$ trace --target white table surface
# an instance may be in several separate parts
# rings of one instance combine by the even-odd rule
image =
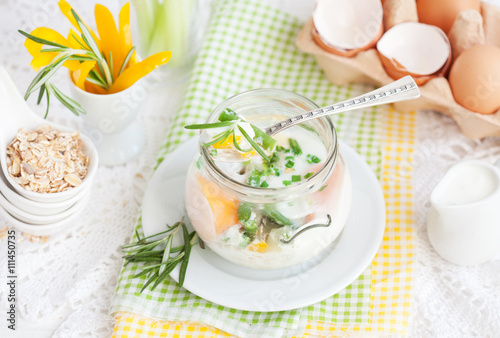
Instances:
[[[66,276],[57,263],[60,259],[48,260],[49,253],[62,252],[60,242],[42,244],[25,241],[18,243],[18,263],[29,265],[20,255],[36,259],[37,265],[24,270],[25,277],[18,281],[36,288],[36,277],[43,269],[49,274],[65,276],[72,285],[64,285],[60,290],[52,290],[50,286],[38,284],[50,294],[19,293],[26,307],[20,310],[26,315],[17,317],[17,329],[14,334],[5,328],[4,315],[0,315],[0,337],[27,337],[110,336],[113,322],[106,313],[120,267],[119,246],[127,242],[133,227],[148,176],[151,172],[155,154],[169,126],[171,118],[178,108],[185,83],[174,86],[153,88],[142,110],[140,121],[148,131],[147,149],[141,158],[119,168],[100,168],[93,193],[96,201],[89,206],[72,236],[84,236],[89,226],[97,222],[116,226],[116,217],[120,219],[118,235],[102,238],[119,238],[115,241],[87,242],[84,250],[97,250],[99,246],[112,246],[112,252],[106,261],[94,263],[103,265],[96,269],[83,257],[77,259],[82,269],[77,269],[74,276]],[[430,246],[425,227],[430,192],[451,165],[465,158],[483,159],[491,162],[500,157],[500,138],[492,138],[481,141],[469,141],[463,137],[452,120],[434,112],[420,112],[418,118],[418,142],[415,157],[415,181],[418,221],[415,226],[417,230],[417,253],[415,275],[415,295],[409,336],[416,337],[439,336],[446,337],[500,335],[500,255],[480,267],[459,267],[442,260]],[[30,31],[35,27],[45,25],[60,31],[67,31],[68,26],[58,11],[55,0],[32,1],[26,0],[0,0],[0,64],[12,74],[19,89],[24,91],[34,74],[29,67],[30,57],[22,45],[24,40],[15,30],[22,29]],[[304,20],[309,16],[312,8],[313,0],[265,0]],[[49,119],[77,127],[82,123],[56,102],[52,107]],[[94,1],[71,1],[84,17],[91,18]],[[0,312],[5,313],[4,267],[0,267],[0,297]],[[6,241],[0,240],[0,260],[5,263]],[[118,11],[118,0],[104,2],[111,10]],[[106,201],[112,207],[102,207],[99,194],[108,194]],[[28,103],[41,115],[44,107],[36,107],[33,97]],[[79,297],[72,292],[81,293],[82,284],[89,290]],[[60,76],[61,88],[65,89],[65,79]],[[0,217],[0,229],[7,225]],[[157,106],[165,107],[161,110],[149,108]],[[90,281],[87,275],[97,273]],[[500,0],[492,1],[500,5]]]

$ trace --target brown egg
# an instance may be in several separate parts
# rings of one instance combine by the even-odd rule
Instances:
[[[500,107],[500,48],[488,45],[481,45],[472,47],[464,51],[456,60],[453,64],[449,76],[449,82],[456,102],[468,109],[472,111],[484,114],[491,114],[496,112]]]
[[[456,18],[461,11],[468,9],[474,9],[480,12],[480,0],[417,0],[417,10],[419,22],[437,26],[441,28],[446,33],[448,33],[452,26]]]

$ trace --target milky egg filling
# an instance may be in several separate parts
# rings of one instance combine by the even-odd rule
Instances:
[[[349,173],[337,146],[333,126],[329,120],[323,119],[323,136],[310,125],[297,125],[272,136],[277,143],[272,150],[266,150],[268,161],[258,154],[241,163],[218,162],[214,156],[220,147],[230,146],[231,140],[203,149],[201,155],[197,155],[189,170],[186,186],[186,208],[189,219],[200,237],[208,247],[226,259],[244,266],[263,269],[274,269],[298,264],[320,253],[338,237],[345,224],[351,203],[351,185]],[[284,119],[281,115],[277,121],[261,119],[251,122],[263,128]],[[294,237],[303,228],[316,224],[324,225],[305,231]],[[330,142],[325,142],[323,137],[331,137]]]

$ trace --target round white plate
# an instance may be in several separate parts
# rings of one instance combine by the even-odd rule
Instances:
[[[367,164],[355,151],[345,144],[340,143],[340,151],[350,171],[353,187],[353,198],[351,210],[346,226],[339,237],[329,248],[319,255],[299,265],[277,270],[261,270],[242,267],[226,260],[209,249],[202,250],[199,246],[193,247],[184,285],[187,290],[209,301],[232,308],[251,311],[277,311],[293,309],[307,306],[325,299],[344,289],[362,273],[374,258],[382,239],[385,227],[385,205],[382,191],[377,179]],[[143,229],[146,237],[165,230],[165,224],[175,224],[184,214],[184,186],[187,169],[197,151],[198,140],[194,138],[180,146],[166,158],[158,168],[149,183],[143,201],[142,217]],[[170,274],[174,280],[178,280],[179,266]]]

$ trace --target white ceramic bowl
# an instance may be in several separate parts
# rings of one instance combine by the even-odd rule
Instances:
[[[81,184],[73,188],[62,192],[52,193],[40,193],[26,190],[20,185],[9,175],[5,175],[8,181],[17,193],[30,200],[42,203],[46,203],[61,202],[70,199],[78,194],[83,190],[88,189],[92,183],[93,178],[97,170],[98,164],[98,154],[96,149],[91,140],[86,136],[81,134],[80,137],[84,144],[84,152],[91,158],[86,177],[83,179]],[[51,125],[55,128],[62,131],[74,130],[66,127]]]
[[[78,218],[80,213],[86,206],[90,198],[90,193],[87,196],[83,198],[78,208],[76,208],[74,213],[64,219],[54,223],[46,225],[37,225],[23,222],[19,220],[6,211],[2,208],[0,208],[0,214],[12,225],[19,230],[35,236],[51,236],[61,234],[79,222],[74,221]]]
[[[70,208],[84,196],[86,192],[90,190],[90,185],[76,195],[63,201],[57,202],[43,203],[30,200],[17,193],[4,176],[2,171],[0,171],[0,191],[8,202],[23,211],[34,215],[45,216],[58,214]]]
[[[0,191],[0,207],[2,207],[9,213],[20,221],[36,225],[46,225],[61,221],[70,216],[79,210],[81,204],[86,202],[87,199],[85,197],[90,194],[90,190],[83,190],[84,195],[71,207],[63,211],[53,215],[40,215],[32,214],[21,209],[12,204],[5,198]]]

